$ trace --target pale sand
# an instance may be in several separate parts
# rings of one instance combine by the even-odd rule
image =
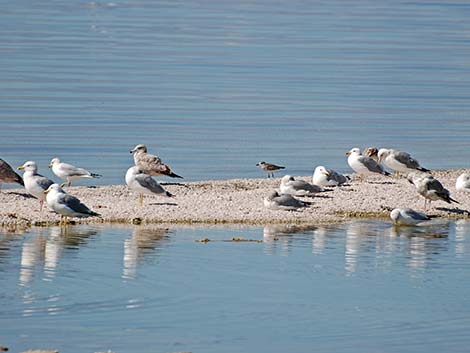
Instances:
[[[138,201],[138,195],[129,191],[126,185],[102,186],[94,188],[82,186],[64,188],[67,192],[76,196],[89,207],[103,216],[99,218],[75,219],[81,223],[106,223],[119,222],[123,223],[208,224],[226,223],[239,224],[278,224],[282,223],[313,224],[340,221],[350,218],[379,217],[388,217],[390,210],[396,207],[410,207],[424,212],[424,199],[416,193],[414,186],[404,178],[397,179],[383,176],[367,176],[364,182],[353,180],[349,185],[333,188],[312,198],[301,198],[312,202],[311,207],[297,212],[265,209],[262,199],[272,190],[279,188],[280,178],[272,179],[241,179],[221,181],[190,182],[179,185],[168,185],[164,187],[176,197],[170,198],[145,195],[144,206],[140,207]],[[61,218],[45,206],[41,214],[39,210],[39,203],[36,199],[28,197],[24,189],[0,190],[0,223],[4,226],[23,226],[56,224]],[[462,172],[470,170],[452,170],[450,171],[433,171],[433,175],[451,192],[451,196],[461,203],[451,205],[441,201],[433,201],[426,213],[446,218],[468,218],[470,209],[470,193],[455,192],[455,180]],[[307,177],[295,177],[311,182],[311,176]]]

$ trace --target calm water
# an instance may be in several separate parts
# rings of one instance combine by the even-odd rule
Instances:
[[[52,347],[62,352],[91,352],[111,350],[115,352],[306,352],[314,350],[320,352],[465,352],[469,347],[470,309],[468,302],[470,291],[470,222],[443,223],[424,228],[394,230],[389,223],[368,221],[297,231],[257,227],[206,228],[112,227],[76,226],[34,229],[22,235],[0,232],[0,343],[9,346],[11,351],[18,352],[27,348]],[[234,237],[265,241],[261,242],[229,242]],[[207,243],[195,242],[206,237],[212,240]]]
[[[97,184],[122,184],[125,170],[132,162],[128,150],[142,141],[188,180],[261,176],[254,164],[261,159],[286,165],[290,174],[310,174],[315,165],[322,164],[348,172],[344,152],[354,146],[392,146],[410,151],[428,168],[469,167],[468,152],[470,145],[470,4],[466,1],[288,1],[130,1],[33,1],[1,1],[0,62],[0,156],[16,166],[29,159],[38,161],[44,174],[52,176],[45,166],[55,156],[105,175]]]

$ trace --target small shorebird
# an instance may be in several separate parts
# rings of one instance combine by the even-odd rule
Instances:
[[[143,144],[139,144],[132,149],[129,153],[133,154],[135,164],[142,172],[151,176],[168,176],[174,178],[184,178],[172,172],[171,168],[167,165],[163,163],[159,157],[151,154],[147,153],[147,147]]]
[[[274,210],[288,210],[292,211],[301,208],[308,207],[311,203],[304,202],[295,198],[289,194],[280,194],[276,191],[272,191],[268,196],[264,198],[264,207]]]
[[[59,158],[53,158],[50,163],[49,166],[52,170],[55,175],[61,179],[66,180],[67,182],[67,186],[70,186],[72,182],[81,178],[99,178],[102,176],[99,174],[92,173],[85,169],[76,167],[70,164],[61,162]],[[61,186],[63,188],[66,183],[62,183]]]
[[[297,180],[293,177],[289,175],[284,175],[281,180],[280,189],[281,193],[286,194],[297,196],[315,196],[313,195],[320,192],[324,190],[320,186],[311,184],[305,181],[301,180]]]
[[[99,216],[101,215],[91,210],[85,205],[76,197],[66,193],[59,185],[55,183],[51,185],[43,192],[46,196],[46,200],[49,207],[55,212],[61,216],[61,224],[67,224],[68,217],[76,217],[83,218],[93,216]]]
[[[385,175],[387,176],[391,174],[384,170],[382,166],[375,161],[375,160],[371,158],[366,156],[362,156],[359,148],[354,148],[345,153],[349,156],[348,159],[348,163],[351,168],[358,174],[362,181],[362,175],[375,173]]]
[[[323,166],[317,166],[314,171],[312,179],[313,184],[323,187],[330,186],[338,186],[343,184],[348,181],[348,177],[345,176],[331,169],[328,169]]]
[[[450,192],[444,188],[442,184],[430,174],[413,172],[407,176],[407,180],[415,186],[418,193],[425,198],[424,210],[426,210],[427,203],[428,199],[430,204],[433,201],[440,200],[444,201],[448,203],[460,203],[450,197]]]
[[[24,186],[24,182],[21,176],[17,174],[9,164],[2,159],[0,157],[0,190],[1,188],[1,184],[2,182],[7,183],[17,183],[23,186]]]
[[[285,169],[285,167],[272,164],[264,162],[265,161],[261,161],[255,165],[261,168],[267,173],[269,179],[270,176],[274,178],[274,171],[280,170],[281,169]]]
[[[23,179],[26,191],[30,194],[38,199],[40,203],[40,211],[42,211],[44,201],[46,201],[46,196],[43,192],[46,190],[55,182],[37,173],[37,164],[33,161],[27,161],[21,166],[17,168],[20,170],[24,170]]]
[[[161,196],[172,197],[173,195],[167,191],[154,179],[148,174],[142,173],[137,166],[129,167],[125,177],[126,183],[130,189],[139,192],[139,203],[141,207],[143,204],[143,194],[159,195]]]
[[[413,210],[409,208],[395,208],[390,212],[390,217],[393,221],[395,225],[404,225],[411,226],[419,224],[430,219],[426,214],[419,212]]]

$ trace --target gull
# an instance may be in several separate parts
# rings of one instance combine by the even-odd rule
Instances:
[[[363,174],[367,174],[376,173],[388,176],[391,174],[384,170],[382,166],[375,161],[375,160],[371,158],[366,156],[362,156],[359,148],[353,148],[345,154],[349,155],[348,160],[349,165],[355,172],[359,174],[361,180]]]
[[[323,191],[321,187],[317,185],[313,185],[305,181],[301,180],[295,180],[295,178],[289,175],[284,175],[281,180],[280,189],[281,193],[286,194],[297,196],[312,196],[317,193]]]
[[[413,210],[409,208],[395,208],[390,212],[390,217],[393,221],[395,225],[405,225],[409,226],[416,225],[425,221],[430,220],[430,219],[426,214]]]
[[[20,170],[24,170],[23,179],[26,191],[33,196],[39,199],[40,205],[40,211],[42,211],[44,201],[46,201],[46,196],[43,192],[48,189],[50,185],[54,184],[53,181],[37,173],[37,164],[33,161],[27,161],[21,166],[17,168]]]
[[[81,178],[99,178],[102,176],[99,174],[91,173],[85,169],[76,167],[70,164],[61,162],[59,158],[53,158],[50,163],[49,166],[52,170],[55,175],[61,179],[66,180],[67,182],[67,186],[70,186],[72,182]],[[60,185],[63,187],[66,183],[64,183]]]
[[[466,173],[462,173],[457,179],[456,182],[456,186],[455,186],[457,191],[465,191],[470,192],[470,174]]]
[[[125,177],[126,183],[130,189],[139,192],[140,207],[143,205],[143,194],[159,195],[169,197],[173,197],[173,195],[167,191],[154,179],[149,175],[142,172],[137,166],[133,166],[128,169]]]
[[[272,191],[268,196],[264,198],[264,207],[274,210],[291,210],[289,211],[300,209],[298,208],[308,207],[311,203],[304,202],[295,198],[289,194],[280,194],[276,191]]]
[[[381,148],[377,153],[379,163],[383,162],[386,166],[398,173],[399,172],[408,173],[416,171],[429,172],[429,170],[420,166],[419,162],[410,155],[409,153],[396,150],[390,149]]]
[[[255,165],[261,168],[267,173],[269,179],[270,176],[274,178],[274,171],[282,169],[285,169],[285,167],[272,164],[262,161],[261,161]]]
[[[55,212],[61,216],[61,223],[63,222],[67,223],[67,217],[76,217],[83,218],[92,216],[96,216],[100,217],[101,215],[91,210],[85,205],[76,197],[66,193],[58,184],[53,183],[43,192],[46,196],[46,200],[49,207]]]
[[[407,180],[415,186],[418,193],[425,198],[424,208],[426,211],[427,201],[428,199],[431,204],[432,201],[441,200],[446,202],[450,204],[451,202],[460,203],[450,197],[450,192],[444,188],[442,184],[430,174],[413,172],[407,175]]]
[[[142,172],[151,176],[168,176],[174,178],[182,178],[182,177],[172,172],[171,168],[167,165],[162,162],[160,158],[154,155],[147,153],[147,147],[143,144],[139,144],[130,151],[131,154],[133,154],[135,165],[139,167]]]
[[[378,158],[377,153],[378,155],[378,149],[375,147],[369,147],[365,149],[364,148],[363,155],[369,157],[373,159],[377,162],[378,162]]]
[[[0,190],[1,188],[1,184],[2,182],[7,183],[17,183],[23,186],[24,186],[24,182],[21,176],[16,173],[9,164],[2,159],[0,157]]]
[[[313,184],[323,187],[328,186],[338,186],[343,184],[349,181],[347,177],[331,169],[328,169],[323,166],[317,166],[314,171],[312,179]]]

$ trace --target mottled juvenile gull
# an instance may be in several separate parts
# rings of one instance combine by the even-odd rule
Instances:
[[[396,150],[390,149],[381,148],[378,152],[378,161],[379,163],[383,162],[386,166],[397,172],[407,173],[417,171],[426,172],[430,171],[428,169],[421,167],[418,161],[412,157],[409,153]]]
[[[172,172],[171,168],[167,165],[163,163],[159,157],[151,154],[147,153],[147,147],[143,144],[137,144],[130,152],[133,156],[135,164],[143,172],[151,176],[168,176],[174,178],[182,178],[182,177]]]
[[[270,177],[274,178],[274,171],[282,169],[285,169],[285,167],[272,164],[262,161],[261,161],[255,165],[263,169],[267,174],[268,178]]]
[[[46,199],[49,207],[55,212],[60,215],[61,215],[61,219],[67,221],[67,217],[77,217],[81,218],[93,216],[99,216],[101,215],[91,210],[85,205],[77,198],[71,195],[66,193],[59,185],[54,183],[47,188],[43,193],[47,195]]]
[[[390,212],[390,217],[393,221],[395,225],[416,225],[431,219],[426,214],[407,208],[395,208]]]
[[[465,191],[470,192],[470,174],[466,173],[463,173],[457,178],[455,187],[457,191]]]
[[[371,157],[362,156],[359,148],[353,148],[345,154],[349,155],[348,160],[349,165],[360,177],[365,174],[370,174],[375,173],[385,175],[390,175],[390,173],[386,172],[381,165],[377,163],[374,159],[370,158]]]
[[[33,196],[39,199],[40,205],[40,211],[42,211],[44,201],[46,200],[46,196],[43,191],[47,190],[54,182],[53,181],[37,173],[37,164],[33,161],[27,161],[21,166],[17,168],[20,170],[24,170],[23,179],[26,191]]]
[[[268,196],[264,198],[264,207],[275,210],[296,210],[300,208],[307,207],[311,204],[310,203],[304,202],[295,198],[289,194],[280,194],[276,191],[272,191]]]
[[[323,187],[330,186],[338,186],[343,184],[349,181],[347,177],[331,169],[328,169],[323,166],[317,166],[314,171],[312,179],[313,184]]]
[[[2,182],[7,183],[17,183],[24,186],[24,183],[22,177],[15,172],[9,164],[2,159],[0,157],[0,190],[1,188],[1,184]]]
[[[297,180],[293,177],[289,175],[286,175],[281,178],[280,189],[281,193],[286,194],[297,196],[311,196],[324,190],[318,185],[313,185],[305,181],[301,180]]]
[[[77,167],[73,165],[66,163],[61,162],[59,158],[53,158],[50,163],[49,166],[52,170],[55,175],[60,178],[67,181],[67,186],[70,186],[72,182],[81,178],[99,178],[102,176],[99,174],[92,173],[85,169]],[[64,183],[60,186],[62,187],[66,184]]]
[[[139,192],[139,202],[141,207],[143,204],[143,194],[157,195],[169,197],[172,197],[173,195],[167,191],[154,179],[150,175],[143,173],[137,166],[133,166],[128,169],[125,177],[126,183],[130,189]]]
[[[365,149],[364,148],[363,154],[364,156],[369,157],[373,159],[377,162],[378,162],[378,149],[375,147],[369,147]]]
[[[432,201],[441,200],[451,204],[452,202],[459,203],[450,197],[450,192],[444,188],[442,184],[430,174],[417,172],[414,172],[407,175],[407,180],[415,186],[418,193],[425,198],[424,210],[426,208],[428,199],[430,204]]]

